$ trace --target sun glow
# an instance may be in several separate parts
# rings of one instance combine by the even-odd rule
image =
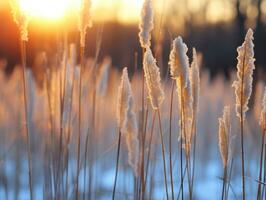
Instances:
[[[62,18],[69,12],[73,11],[78,10],[80,4],[80,0],[18,0],[20,8],[25,12],[31,17],[36,18],[47,20],[58,20]]]
[[[40,20],[52,22],[65,20],[68,24],[75,23],[80,9],[80,5],[82,0],[15,0],[19,2],[19,7],[34,19],[37,23]],[[138,23],[141,9],[144,0],[91,0],[92,4],[91,13],[93,22],[102,21],[106,22],[111,21],[116,21],[124,23]],[[222,21],[227,21],[231,20],[234,16],[234,5],[229,2],[221,0],[213,0],[206,4],[205,3],[209,0],[188,0],[188,8],[192,13],[195,12],[195,13],[200,12],[204,5],[206,6],[206,10],[205,14],[208,22],[215,23]],[[160,12],[164,6],[161,0],[154,0],[154,9]],[[183,11],[181,6],[180,11]],[[186,13],[183,14],[185,17]],[[184,4],[179,4],[182,6]]]
[[[80,7],[81,0],[17,0],[21,9],[34,19],[40,19],[44,20],[53,21],[63,19],[66,15],[76,17]],[[92,13],[93,19],[97,21],[116,20],[124,22],[135,22],[138,20],[140,11],[143,1],[144,0],[92,0]]]

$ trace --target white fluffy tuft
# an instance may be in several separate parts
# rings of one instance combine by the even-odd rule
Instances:
[[[230,115],[230,109],[227,105],[224,109],[223,113],[223,117],[221,118],[219,118],[219,143],[220,151],[223,162],[224,167],[226,167],[228,163],[229,157],[229,139],[231,130]]]
[[[159,109],[160,105],[163,103],[164,99],[164,93],[162,89],[161,82],[160,72],[158,66],[156,65],[156,61],[151,52],[150,48],[148,48],[145,53],[144,55],[143,64],[145,77],[146,83],[148,90],[148,95],[152,106],[154,110]]]
[[[23,12],[19,6],[19,2],[18,4],[17,0],[10,0],[11,11],[13,16],[13,18],[15,22],[18,26],[20,31],[20,36],[22,41],[28,41],[28,32],[29,16],[28,17],[27,13]]]
[[[234,89],[235,87],[236,103],[236,112],[238,117],[241,118],[241,109],[242,107],[243,119],[245,119],[245,114],[248,110],[248,102],[250,98],[252,92],[253,72],[255,68],[254,62],[255,62],[254,56],[253,31],[249,29],[246,35],[244,43],[237,49],[238,54],[237,61],[238,59],[237,70],[237,79],[233,84]]]
[[[176,79],[182,77],[182,83],[183,87],[186,87],[187,82],[188,78],[189,60],[187,54],[188,49],[185,43],[183,43],[183,41],[181,37],[180,36],[174,40],[172,45],[172,49],[170,53],[170,61],[169,61],[171,77],[174,79]]]
[[[153,20],[153,13],[152,4],[152,0],[145,0],[143,4],[142,10],[141,13],[141,18],[139,26],[140,31],[139,33],[139,37],[140,43],[142,48],[145,48],[150,47],[151,43],[151,31],[152,31],[154,27]]]
[[[82,0],[81,3],[80,13],[78,23],[78,28],[80,32],[80,46],[84,48],[85,46],[85,39],[88,27],[92,26],[91,15],[91,1],[89,0]]]

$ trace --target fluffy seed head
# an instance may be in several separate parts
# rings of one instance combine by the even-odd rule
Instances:
[[[121,132],[125,137],[128,151],[128,160],[129,164],[132,168],[134,171],[135,176],[138,177],[139,171],[139,143],[137,135],[138,131],[137,121],[136,116],[133,110],[134,103],[131,85],[128,77],[128,73],[127,68],[124,68],[121,80],[121,83],[119,87],[117,113],[118,125]]]
[[[184,89],[183,95],[184,97],[185,121],[186,128],[187,148],[187,152],[191,151],[190,150],[191,145],[192,141],[192,126],[193,108],[193,102],[192,89],[190,80],[188,80],[187,87],[185,88]]]
[[[254,56],[253,31],[249,29],[246,35],[245,40],[242,45],[237,50],[238,54],[237,61],[238,59],[237,70],[237,79],[233,84],[234,89],[235,87],[236,103],[236,112],[238,117],[241,118],[241,108],[242,106],[243,115],[243,119],[245,119],[245,114],[248,110],[248,102],[250,98],[252,92],[253,72],[255,68],[254,62],[255,62]]]
[[[128,160],[129,164],[132,168],[136,177],[138,177],[139,173],[139,149],[138,130],[137,121],[136,116],[133,110],[133,98],[134,97],[130,96],[127,111],[127,115],[125,119],[122,131],[125,135],[126,137],[126,141],[128,152]]]
[[[200,82],[199,67],[197,59],[197,53],[195,48],[193,48],[193,59],[189,73],[189,78],[191,86],[193,103],[192,102],[193,111],[193,115],[192,113],[193,119],[196,118],[198,111],[199,98],[200,86]]]
[[[85,47],[85,39],[88,27],[92,26],[91,17],[91,10],[90,12],[91,6],[91,1],[89,0],[82,0],[81,5],[80,11],[78,24],[78,28],[80,32],[80,45],[81,47]]]
[[[154,26],[153,21],[153,13],[152,4],[152,0],[145,0],[141,11],[141,18],[139,26],[140,31],[139,33],[139,37],[140,43],[142,48],[145,48],[150,47],[151,43],[151,31],[152,31]]]
[[[160,72],[158,66],[156,65],[156,61],[151,52],[150,48],[147,48],[147,49],[144,55],[143,64],[145,77],[146,83],[148,90],[148,95],[151,102],[151,104],[154,110],[159,109],[159,108],[162,103],[164,99],[164,93],[162,89],[161,83]]]
[[[128,76],[128,73],[127,68],[124,68],[123,71],[120,84],[118,91],[118,95],[117,112],[117,121],[119,129],[122,129],[123,127],[124,122],[128,120],[126,119],[127,115],[127,110],[130,98],[132,98],[132,92]]]
[[[229,138],[231,130],[230,117],[230,108],[226,106],[224,109],[223,113],[223,117],[221,118],[219,118],[219,143],[220,151],[223,162],[224,167],[226,167],[228,163],[229,153]]]
[[[176,79],[182,77],[182,83],[183,87],[186,87],[187,82],[188,78],[189,60],[187,54],[188,49],[185,43],[183,43],[183,41],[181,37],[180,36],[174,40],[172,45],[172,49],[170,53],[170,61],[169,61],[171,77],[174,79]]]
[[[26,12],[23,11],[19,6],[19,4],[17,0],[10,0],[11,11],[13,16],[13,19],[18,26],[20,31],[20,36],[22,41],[28,41],[28,31],[29,17]]]
[[[192,100],[193,102],[192,94],[192,90],[191,83],[188,79],[187,86],[183,91],[183,94],[182,94],[184,98],[184,107],[185,111],[186,119],[191,119],[192,117]]]

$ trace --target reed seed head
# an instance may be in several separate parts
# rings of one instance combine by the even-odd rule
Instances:
[[[170,71],[171,77],[174,79],[181,78],[183,87],[186,87],[187,82],[188,78],[189,60],[187,54],[188,49],[185,43],[183,43],[183,41],[181,37],[180,36],[174,40],[172,45],[172,49],[170,53],[170,60],[169,58]]]
[[[92,26],[91,15],[91,0],[82,0],[81,5],[79,19],[78,24],[78,28],[80,32],[80,46],[84,48],[85,46],[85,39],[87,31],[87,28]]]
[[[124,123],[123,129],[122,129],[126,137],[126,141],[128,152],[128,160],[129,164],[132,168],[134,172],[135,177],[138,177],[139,175],[139,148],[138,131],[138,127],[137,122],[136,115],[133,110],[133,106],[134,102],[133,103],[133,99],[132,95],[129,99],[129,101],[127,111],[127,115],[125,119],[126,119]]]
[[[17,0],[10,0],[11,11],[12,13],[14,22],[18,25],[20,33],[21,40],[27,42],[28,40],[28,25],[30,20],[29,15],[20,8],[19,3]]]
[[[238,59],[237,68],[237,79],[233,84],[234,89],[235,87],[236,103],[236,112],[238,117],[241,118],[241,110],[242,110],[243,117],[243,121],[245,118],[245,114],[248,110],[248,102],[250,98],[252,92],[253,72],[255,68],[254,61],[255,63],[254,55],[253,32],[250,28],[246,35],[245,40],[242,45],[237,50],[238,54],[237,61]]]
[[[222,118],[219,118],[219,143],[220,151],[223,162],[224,167],[226,167],[228,165],[229,155],[229,139],[231,130],[230,115],[230,109],[227,105],[224,109]]]
[[[142,48],[146,48],[151,46],[151,31],[152,31],[154,27],[153,20],[153,13],[152,4],[152,0],[145,0],[141,11],[141,18],[139,26],[140,31],[139,33],[139,37],[140,43]]]
[[[124,68],[123,71],[120,84],[118,91],[118,95],[117,114],[117,121],[119,129],[122,129],[123,127],[124,122],[126,121],[128,104],[129,104],[129,99],[132,98],[132,93],[130,83],[129,81],[127,68]]]
[[[162,88],[161,81],[160,72],[158,66],[156,65],[156,61],[151,52],[150,48],[147,48],[147,49],[144,55],[143,64],[145,77],[146,83],[148,90],[148,96],[151,102],[151,104],[154,110],[159,109],[160,105],[163,103],[165,96],[164,98],[164,93]]]

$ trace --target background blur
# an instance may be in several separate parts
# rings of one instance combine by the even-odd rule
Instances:
[[[255,51],[257,71],[264,71],[266,63],[265,53],[266,51],[266,0],[158,0],[154,0],[155,16],[155,29],[153,37],[154,50],[163,55],[163,63],[161,67],[166,71],[171,40],[176,36],[181,35],[183,36],[190,49],[194,46],[203,54],[203,66],[209,69],[212,77],[219,72],[224,73],[228,79],[230,70],[234,68],[236,64],[236,49],[242,42],[247,28],[252,27],[255,31]],[[102,36],[102,46],[100,56],[110,55],[114,65],[120,68],[124,66],[133,67],[136,56],[142,54],[138,40],[138,24],[141,6],[144,0],[93,0],[93,26],[88,32],[88,50],[87,55],[92,57],[95,53],[95,45],[100,23],[104,28]],[[78,42],[78,37],[76,16],[76,12],[69,12],[63,21],[58,15],[56,20],[52,20],[41,15],[32,19],[30,26],[29,55],[28,62],[30,66],[38,53],[44,51],[52,54],[63,32],[68,31],[69,35],[69,42]],[[8,0],[0,0],[0,57],[7,59],[8,66],[7,71],[10,72],[15,64],[19,63],[19,37],[17,28],[13,21],[9,7]],[[56,14],[56,5],[52,5],[49,9],[55,9]],[[142,58],[138,58],[139,64]]]

